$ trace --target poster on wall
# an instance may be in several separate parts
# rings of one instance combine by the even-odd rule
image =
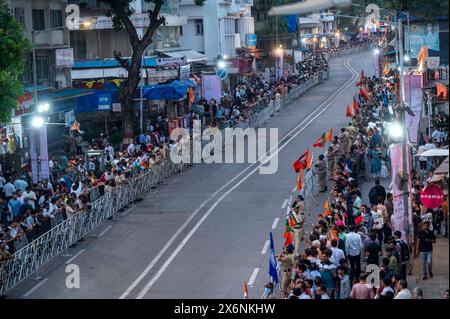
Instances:
[[[190,76],[190,65],[188,64],[186,65],[184,65],[180,66],[179,73],[180,73],[179,76],[180,81],[182,81],[189,80]]]
[[[49,179],[49,167],[47,135],[47,126],[43,126],[39,129],[29,129],[30,155],[31,161],[32,179],[33,183],[38,183],[39,180],[45,179]]]
[[[275,73],[277,82],[280,78],[282,78],[284,74],[283,63],[283,55],[277,55],[275,61],[276,59]]]
[[[411,48],[411,53],[414,58],[423,46],[427,46],[429,50],[440,51],[439,34],[439,23],[428,23],[426,24],[410,24],[410,30],[405,29],[405,48]]]
[[[209,101],[213,98],[218,102],[220,102],[222,94],[221,89],[222,82],[217,75],[209,75],[203,74],[202,77],[202,97]]]
[[[406,210],[405,209],[402,185],[401,180],[403,176],[403,162],[404,158],[403,153],[403,147],[402,143],[398,143],[394,144],[391,144],[390,148],[392,171],[392,188],[394,212],[393,215],[393,227],[395,231],[400,231],[404,240],[406,237],[406,231],[405,227],[407,223],[411,226],[412,224],[412,207],[411,196],[408,196],[408,216],[405,215]],[[407,172],[410,172],[410,155],[409,148],[407,148],[407,157],[406,168]],[[408,183],[408,193],[411,193],[411,175],[407,173]]]

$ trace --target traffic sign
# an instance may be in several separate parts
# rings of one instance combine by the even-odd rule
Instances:
[[[227,77],[227,71],[224,69],[219,69],[216,71],[216,75],[222,80],[226,79]]]

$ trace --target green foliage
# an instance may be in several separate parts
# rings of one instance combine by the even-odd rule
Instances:
[[[0,0],[0,123],[5,123],[9,121],[11,116],[11,110],[17,107],[17,98],[23,94],[23,90],[21,82],[24,64],[24,52],[30,48],[30,44],[24,36],[20,25],[12,16],[9,8],[4,0]]]

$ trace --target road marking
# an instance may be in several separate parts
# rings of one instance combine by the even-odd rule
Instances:
[[[275,218],[273,224],[272,225],[272,229],[276,229],[278,223],[280,218]]]
[[[269,240],[266,240],[266,241],[261,252],[261,254],[264,254],[262,255],[266,254],[270,243]]]
[[[285,199],[285,200],[282,205],[281,207],[283,210],[286,206],[289,200],[290,199]]]
[[[145,197],[146,199],[151,197],[155,195],[159,192],[159,190],[155,190],[157,191],[152,192]]]
[[[67,264],[69,264],[82,253],[86,250],[84,249],[82,249],[78,252],[65,262]]]
[[[260,268],[255,268],[253,271],[251,276],[248,282],[249,287],[250,286],[254,286],[253,285],[259,272]]]
[[[110,225],[106,227],[98,236],[99,237],[101,237],[108,231],[112,228],[112,225]]]
[[[169,248],[171,245],[179,235],[187,226],[190,222],[207,203],[212,199],[218,195],[221,191],[225,189],[237,179],[246,172],[258,163],[254,163],[243,170],[207,198],[192,214],[178,230],[169,240],[166,244],[155,257],[146,268],[131,285],[127,289],[118,299],[123,299],[127,297],[131,292],[145,277]],[[337,90],[319,105],[316,110],[319,110],[322,105],[324,105],[335,97],[333,97],[339,90],[345,86],[348,87],[353,84],[353,77],[346,82]],[[295,132],[298,128],[303,126],[308,119],[316,113],[314,112],[309,115],[301,122],[283,137],[282,140],[283,140],[288,136]],[[357,73],[350,70],[354,74],[354,78]],[[338,97],[341,93],[335,96]],[[345,66],[345,60],[344,63]]]
[[[37,284],[31,289],[26,293],[22,296],[25,297],[26,297],[33,293],[35,291],[47,281],[48,281],[48,278],[46,278],[44,279]]]
[[[128,212],[135,208],[134,204],[133,207],[131,207],[122,213],[122,216],[126,216],[124,215],[128,214]]]
[[[315,109],[320,111],[316,114],[313,112],[285,136],[291,136],[278,148],[278,150],[269,156],[255,168],[220,196],[202,217],[194,226],[172,253],[166,261],[139,294],[138,293],[137,299],[142,299],[150,289],[166,270],[172,261],[178,254],[201,225],[221,201],[244,182],[257,171],[257,170],[268,162],[291,142],[295,138],[313,122],[328,109],[332,102],[333,101],[352,85],[358,74],[347,62],[354,58],[351,58],[344,62],[344,64],[349,70],[354,75]],[[252,164],[236,176],[232,181],[249,169],[255,164]],[[130,293],[124,294],[119,298],[122,299],[124,298]],[[328,102],[327,106],[320,110],[321,106],[326,104]],[[308,123],[304,124],[305,120]],[[205,202],[201,204],[204,206]],[[309,119],[312,115],[312,119]],[[287,137],[284,137],[283,140]]]

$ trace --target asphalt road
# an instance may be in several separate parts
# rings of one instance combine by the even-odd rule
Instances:
[[[374,68],[366,66],[371,54],[367,52],[361,54],[330,60],[330,78],[275,115],[264,127],[279,129],[278,171],[271,175],[261,175],[258,170],[259,164],[202,164],[186,169],[183,173],[170,178],[167,185],[158,186],[156,192],[130,209],[118,214],[117,221],[106,221],[95,230],[96,237],[89,237],[69,250],[72,257],[57,257],[40,270],[41,280],[28,279],[8,293],[9,298],[242,298],[244,281],[249,282],[249,298],[260,298],[267,278],[268,260],[267,241],[269,232],[273,231],[276,250],[280,252],[285,216],[285,202],[293,192],[297,177],[292,168],[292,162],[309,147],[320,135],[332,126],[335,133],[349,121],[345,117],[346,104],[351,102],[360,69],[365,66],[365,73],[370,75]],[[67,267],[70,263],[78,266],[80,271],[80,287],[68,289],[66,285]],[[318,197],[318,205],[308,209],[312,217],[321,213],[323,202]],[[316,149],[315,158],[319,155],[320,150]]]

